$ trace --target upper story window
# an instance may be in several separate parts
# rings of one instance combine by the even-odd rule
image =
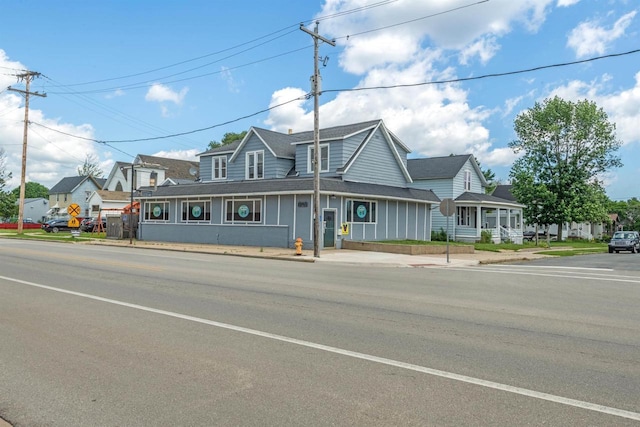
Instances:
[[[464,178],[464,187],[465,191],[471,191],[471,171],[465,171]]]
[[[264,176],[264,151],[260,151],[246,152],[246,179],[250,180],[255,179],[262,179]]]
[[[227,179],[227,156],[220,156],[218,157],[213,157],[212,170],[212,179]]]
[[[320,154],[319,159],[320,168],[320,172],[329,172],[329,144],[323,144],[319,146]],[[310,145],[308,149],[308,167],[307,169],[309,173],[314,172],[314,146]]]

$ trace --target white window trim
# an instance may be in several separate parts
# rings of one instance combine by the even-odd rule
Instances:
[[[144,222],[163,222],[165,223],[169,221],[169,216],[170,202],[166,200],[160,201],[144,201]],[[163,210],[163,214],[166,213],[167,215],[167,219],[152,219],[150,213],[151,211],[149,210],[153,204],[162,204],[167,208]],[[147,220],[146,217],[148,216],[150,217]]]
[[[265,161],[264,150],[258,150],[254,151],[246,152],[245,159],[245,180],[252,180],[263,179],[265,174],[264,165]],[[254,156],[254,177],[249,179],[249,158],[252,154]],[[257,175],[258,169],[258,163],[256,160],[259,153],[262,157],[262,176],[258,177]]]
[[[320,164],[320,173],[329,172],[330,168],[330,151],[329,144],[319,144],[320,156],[319,160]],[[309,145],[307,153],[307,173],[313,173],[313,158],[312,153],[315,145]],[[325,169],[322,168],[321,154],[324,147],[326,147],[327,151],[327,160]]]
[[[223,180],[227,179],[228,164],[228,160],[226,154],[221,156],[216,156],[212,157],[212,169],[211,180]],[[225,167],[224,168],[224,177],[222,173],[223,171],[222,164],[222,160],[224,160]],[[216,177],[216,170],[218,173],[219,177]],[[218,166],[215,164],[218,163]]]
[[[183,218],[184,206],[185,204],[196,203],[202,203],[205,207],[203,214],[203,217],[206,217],[207,210],[206,207],[208,203],[208,210],[210,218],[211,218],[211,214],[212,204],[211,200],[195,199],[185,199],[180,204],[180,211],[179,222],[184,223],[210,223],[211,219],[192,220],[188,218],[189,213],[187,209],[187,218]]]
[[[350,208],[350,213],[345,211],[345,215],[348,215],[350,218],[350,224],[377,224],[378,216],[378,201],[374,200],[360,199],[353,199],[349,198],[351,199],[346,199],[345,203],[351,201]],[[354,212],[354,202],[369,203],[369,208],[371,211],[371,206],[375,204],[375,217],[374,221],[370,221],[366,222],[362,221],[354,221],[354,215],[356,215],[356,212]],[[368,214],[371,216],[371,213]]]
[[[471,171],[467,170],[466,169],[464,176],[464,187],[465,191],[471,191],[471,184],[472,176]]]
[[[227,224],[263,224],[264,209],[265,201],[261,198],[252,198],[242,199],[228,198],[223,200],[223,222]],[[253,220],[237,220],[233,219],[236,208],[237,210],[236,204],[240,204],[242,203],[246,204],[251,203],[253,206],[255,208],[255,203],[256,201],[260,202],[260,220],[257,221]],[[229,212],[227,207],[229,202],[231,202],[232,206],[231,214],[232,218],[230,221],[226,218]],[[252,209],[253,217],[255,217],[255,209]]]

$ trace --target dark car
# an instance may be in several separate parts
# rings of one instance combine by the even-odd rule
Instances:
[[[640,252],[640,234],[636,231],[619,231],[614,233],[608,245],[608,249],[609,253],[624,251],[629,251],[633,253],[637,253]]]
[[[78,227],[68,227],[69,219],[56,219],[58,220],[53,220],[46,223],[44,225],[42,228],[47,232],[53,233],[57,233],[60,231],[65,231],[76,230]]]
[[[86,218],[81,222],[80,227],[81,230],[87,232],[92,232],[96,226],[97,224],[98,226],[97,218]],[[106,217],[102,217],[101,219],[102,225],[102,231],[106,230]]]

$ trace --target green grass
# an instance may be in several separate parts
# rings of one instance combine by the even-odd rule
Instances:
[[[567,256],[584,255],[594,254],[605,253],[607,252],[607,248],[592,247],[594,248],[588,248],[565,250],[552,250],[536,252],[539,254],[554,256],[563,257]]]
[[[17,234],[16,230],[6,229],[0,229],[0,237],[7,238],[27,239],[66,242],[80,242],[106,238],[106,232],[99,233],[81,232],[80,237],[74,237],[69,231],[62,231],[58,233],[48,233],[43,230],[33,229],[24,230],[22,235]]]
[[[525,249],[538,249],[544,253],[550,252],[552,255],[567,256],[562,254],[574,255],[607,252],[607,243],[583,241],[579,240],[569,240],[558,242],[552,241],[550,247],[547,246],[546,241],[540,241],[536,247],[535,242],[525,242],[521,245],[512,243],[503,243],[499,244],[489,243],[473,243],[474,249],[480,251],[484,251],[499,252],[505,250],[517,251]],[[388,240],[380,242],[381,243],[415,245],[446,245],[446,242],[440,241],[400,240]],[[469,243],[450,241],[450,245],[472,245]],[[553,250],[555,248],[571,248],[565,251]],[[551,249],[546,252],[545,249]]]

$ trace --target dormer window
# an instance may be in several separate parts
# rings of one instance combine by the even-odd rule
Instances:
[[[464,187],[465,191],[471,191],[471,171],[465,171],[464,178]]]
[[[219,156],[217,157],[213,157],[212,172],[212,179],[216,180],[219,179],[227,179],[227,156]]]
[[[329,172],[329,144],[323,144],[319,146],[320,152],[319,160],[320,168],[320,172]],[[310,145],[308,149],[308,172],[311,173],[314,171],[314,146]]]

